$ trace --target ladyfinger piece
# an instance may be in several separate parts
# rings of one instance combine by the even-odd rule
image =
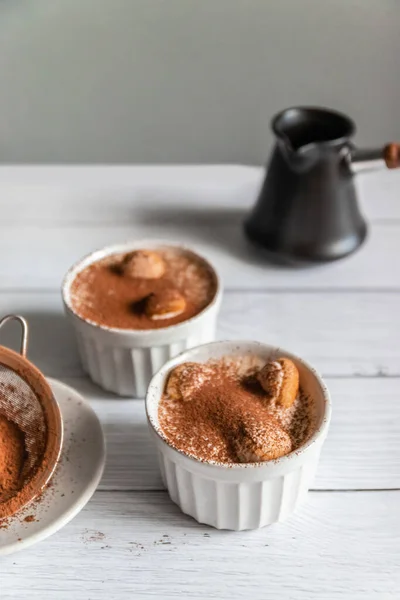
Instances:
[[[292,448],[292,442],[288,433],[272,418],[260,424],[256,421],[252,421],[244,423],[240,426],[239,431],[233,441],[235,451],[240,462],[246,463],[273,460],[290,453]]]
[[[269,362],[261,369],[257,375],[257,379],[266,393],[269,400],[274,402],[278,405],[288,408],[293,404],[297,396],[299,388],[299,375],[298,370],[294,363],[290,359],[282,358],[277,360]]]
[[[164,275],[165,271],[165,264],[161,256],[157,252],[148,250],[136,250],[129,253],[124,256],[121,267],[124,275],[134,278],[153,279],[158,279]]]
[[[169,288],[164,290],[150,294],[145,302],[145,312],[148,317],[153,320],[169,319],[177,316],[184,312],[186,308],[186,301],[182,294],[175,288]]]
[[[207,379],[207,367],[201,363],[189,362],[178,365],[170,374],[167,383],[165,393],[172,399],[177,400],[190,401],[194,393],[200,389]]]

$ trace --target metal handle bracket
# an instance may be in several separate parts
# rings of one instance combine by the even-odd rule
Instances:
[[[22,330],[21,342],[20,349],[20,354],[25,358],[27,353],[28,337],[29,334],[28,329],[28,324],[24,317],[17,315],[9,314],[11,315],[7,315],[0,320],[0,328],[8,322],[12,320],[16,320],[20,323]]]

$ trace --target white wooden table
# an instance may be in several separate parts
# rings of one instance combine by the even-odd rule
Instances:
[[[296,271],[268,267],[253,258],[242,237],[241,222],[257,193],[263,171],[255,167],[0,168],[0,313],[19,312],[27,316],[31,325],[30,357],[45,373],[71,384],[87,396],[103,422],[108,444],[108,463],[100,487],[83,512],[55,536],[23,552],[4,558],[0,564],[0,599],[98,600],[161,598],[267,599],[399,598],[400,588],[400,173],[364,173],[358,180],[362,207],[371,225],[368,242],[356,255],[342,262],[314,269]],[[289,347],[315,364],[325,377],[333,397],[333,420],[314,486],[303,509],[288,522],[255,532],[229,533],[202,526],[179,512],[162,488],[154,450],[148,437],[142,400],[119,399],[92,385],[81,372],[72,333],[62,313],[59,282],[71,263],[94,248],[122,240],[155,237],[188,242],[210,257],[222,273],[226,287],[219,327],[219,338],[255,338]],[[1,343],[12,343],[9,331]]]

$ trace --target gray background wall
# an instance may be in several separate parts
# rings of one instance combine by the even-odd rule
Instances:
[[[0,162],[218,162],[263,163],[270,145],[269,120],[272,114],[286,105],[304,103],[329,105],[350,113],[357,120],[360,143],[373,144],[400,137],[400,1],[393,0],[0,0]]]

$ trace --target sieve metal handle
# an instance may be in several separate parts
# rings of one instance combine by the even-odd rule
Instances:
[[[26,320],[22,316],[18,315],[13,315],[11,314],[4,317],[0,320],[0,328],[9,321],[14,320],[18,321],[20,324],[22,329],[22,333],[20,350],[20,354],[24,357],[26,357],[28,341],[28,324]]]

